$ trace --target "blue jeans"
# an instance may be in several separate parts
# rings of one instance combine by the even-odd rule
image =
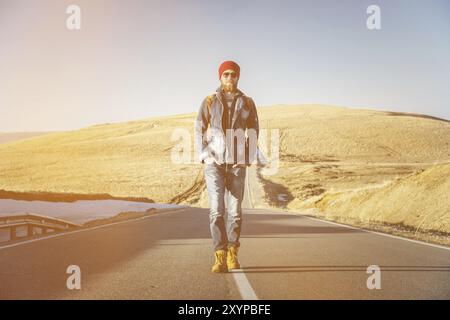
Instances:
[[[209,216],[210,222],[210,227],[214,251],[219,250],[225,250],[230,246],[240,247],[239,241],[242,222],[242,211],[241,206],[244,194],[246,167],[235,167],[234,169],[232,164],[220,164],[213,163],[211,164],[206,164],[204,169],[206,185],[208,193],[210,206],[210,212]],[[228,213],[225,226],[225,203],[227,194],[227,209]]]

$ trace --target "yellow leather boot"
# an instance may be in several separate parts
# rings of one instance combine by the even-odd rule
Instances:
[[[240,267],[240,264],[237,256],[238,248],[233,246],[231,246],[228,248],[227,257],[227,266],[228,270],[237,269],[241,268]]]
[[[226,259],[227,261],[227,251],[225,250],[218,250],[216,251],[215,252],[215,262],[211,270],[214,273],[228,272],[227,264]]]

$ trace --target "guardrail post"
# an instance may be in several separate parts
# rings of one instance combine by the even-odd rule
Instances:
[[[27,226],[27,236],[33,236],[33,225],[29,224]]]
[[[14,226],[13,225],[10,229],[10,240],[14,240],[17,239],[16,232],[16,227]]]

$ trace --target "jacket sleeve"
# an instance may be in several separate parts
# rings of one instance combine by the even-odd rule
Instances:
[[[195,126],[194,130],[196,149],[198,153],[198,161],[204,164],[204,159],[209,156],[209,151],[207,145],[206,132],[208,128],[210,115],[209,116],[209,111],[207,105],[207,98],[205,98],[201,104],[195,122]]]
[[[255,129],[257,140],[259,136],[259,121],[256,106],[252,98],[248,98],[249,105],[250,109],[250,111],[249,115],[247,119],[247,129]]]
[[[251,148],[251,142],[248,136],[246,139],[246,156],[247,166],[250,166],[253,161],[258,159],[259,147],[258,149],[259,127],[259,123],[257,111],[256,106],[252,98],[248,98],[249,108],[249,114],[246,125],[248,130],[253,130],[256,134],[256,139],[255,143],[256,143],[255,149]],[[249,153],[252,152],[252,154]]]

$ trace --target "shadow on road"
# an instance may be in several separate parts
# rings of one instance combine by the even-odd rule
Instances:
[[[366,272],[368,266],[246,266],[239,270],[232,271],[239,273],[279,273],[302,272]],[[379,266],[383,272],[450,272],[450,266]]]

